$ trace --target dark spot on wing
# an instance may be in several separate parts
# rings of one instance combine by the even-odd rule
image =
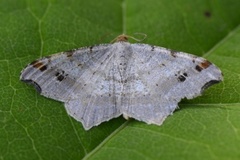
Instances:
[[[221,81],[217,80],[210,80],[209,82],[205,83],[201,89],[201,93],[206,89],[215,84],[219,83]]]
[[[210,18],[212,15],[210,11],[205,11],[204,13],[205,17]]]
[[[170,50],[170,53],[172,57],[176,58],[176,54],[177,52],[173,50]]]
[[[61,82],[64,78],[64,76],[63,75],[59,75],[57,78],[57,80]]]
[[[35,81],[28,79],[24,80],[21,80],[24,82],[34,86],[34,87],[37,91],[37,92],[41,93],[42,89],[41,88],[38,84],[38,83],[35,82]]]
[[[203,68],[202,68],[198,65],[196,65],[195,69],[199,72],[201,72]]]
[[[44,65],[40,67],[39,70],[43,72],[43,71],[47,70],[47,65]]]
[[[178,78],[178,80],[181,82],[183,82],[187,79],[182,75],[181,74]]]
[[[154,51],[155,47],[156,46],[151,46],[151,51]]]
[[[74,52],[73,51],[69,51],[66,53],[67,57],[72,57],[72,56]]]
[[[55,75],[55,76],[59,76],[60,74],[58,71]]]
[[[57,79],[57,80],[61,82],[64,78],[68,76],[69,75],[64,73],[66,72],[62,70],[58,70],[60,71],[57,71],[55,75]]]
[[[186,78],[188,76],[187,73],[184,72],[183,74]]]
[[[84,65],[80,63],[77,65],[80,66],[80,67]]]
[[[93,46],[91,46],[89,47],[90,51],[91,52],[92,52]]]

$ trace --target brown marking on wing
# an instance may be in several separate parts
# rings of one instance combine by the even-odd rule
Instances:
[[[195,69],[200,72],[204,69],[208,68],[211,64],[212,66],[212,63],[207,60],[204,61],[198,65],[196,65]]]
[[[204,69],[208,68],[212,63],[207,60],[203,61],[205,62],[200,63],[200,67],[202,67]]]
[[[37,61],[33,61],[31,64],[33,67],[38,69],[43,72],[44,71],[47,69],[47,65],[45,65],[41,62]]]

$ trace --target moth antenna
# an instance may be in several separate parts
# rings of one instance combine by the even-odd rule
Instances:
[[[144,37],[142,39],[138,39],[134,37],[128,37],[131,38],[139,42],[140,42],[146,39],[147,38],[147,34],[143,33],[139,33],[137,32],[132,35],[140,35]]]

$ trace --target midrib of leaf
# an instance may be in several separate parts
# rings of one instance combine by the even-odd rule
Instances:
[[[127,121],[120,126],[113,132],[108,136],[97,146],[96,147],[96,148],[92,150],[92,151],[85,155],[86,156],[82,159],[85,160],[91,157],[92,156],[98,151],[109,141],[122,130],[126,127],[131,120],[129,120]]]

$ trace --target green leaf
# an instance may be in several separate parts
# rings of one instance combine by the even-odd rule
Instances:
[[[171,1],[165,0],[104,0],[100,1],[68,0],[0,0],[0,95],[1,99],[0,110],[0,159],[137,159],[236,159],[240,159],[240,69],[240,9],[239,11],[240,1],[230,0],[217,0],[213,1],[203,0],[175,0]],[[168,117],[162,126],[149,125],[135,120],[127,121],[120,117],[95,127],[89,131],[85,131],[80,123],[68,116],[62,103],[40,96],[33,87],[19,81],[19,75],[22,69],[30,62],[40,57],[75,48],[102,43],[108,43],[123,32],[130,35],[138,32],[148,34],[147,39],[143,43],[161,46],[194,54],[206,58],[223,70],[224,78],[223,82],[208,89],[201,97],[191,100],[183,100],[180,104],[180,109],[174,112],[172,116]]]

